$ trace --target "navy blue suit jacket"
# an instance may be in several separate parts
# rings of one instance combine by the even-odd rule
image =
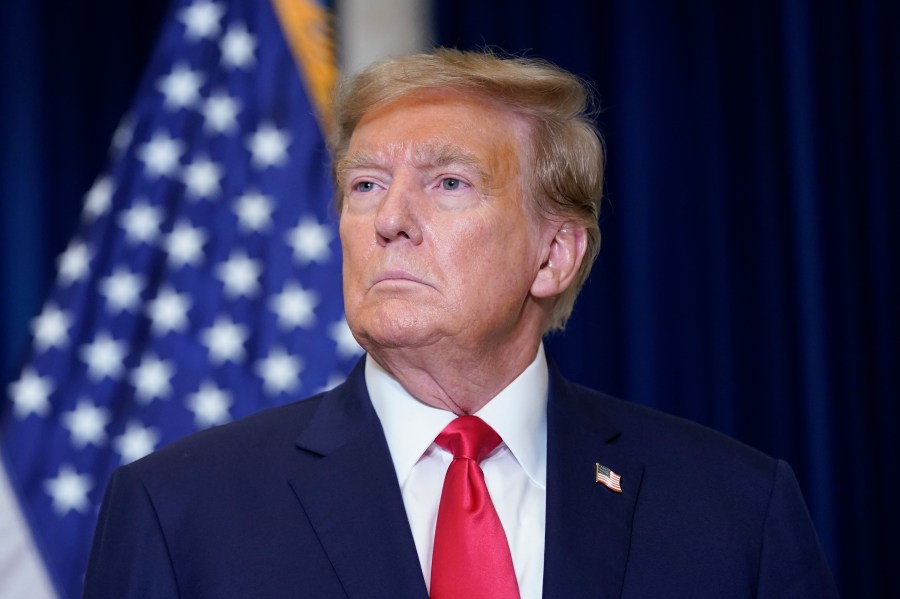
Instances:
[[[424,598],[428,597],[387,444],[366,390],[362,367],[358,366],[347,382],[330,392],[191,436],[117,471],[106,492],[86,580],[87,598],[162,597],[209,598],[286,597],[377,599]],[[760,597],[836,597],[833,583],[790,467],[708,429],[570,384],[551,367],[548,425],[547,509],[544,596],[565,598]],[[598,461],[621,475],[622,494],[614,493],[593,479]]]

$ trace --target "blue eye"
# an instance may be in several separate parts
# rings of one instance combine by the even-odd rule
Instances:
[[[354,187],[355,191],[364,192],[369,192],[373,190],[375,186],[373,182],[369,181],[363,181],[358,183]]]
[[[454,191],[459,189],[462,184],[459,179],[451,178],[445,178],[441,180],[441,185],[442,189],[450,191]]]

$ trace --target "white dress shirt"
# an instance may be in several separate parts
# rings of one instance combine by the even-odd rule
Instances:
[[[502,437],[503,443],[481,462],[487,487],[507,537],[522,599],[536,599],[542,596],[546,491],[547,424],[546,415],[548,372],[543,347],[539,346],[535,359],[524,372],[476,413]],[[436,436],[456,415],[448,411],[432,407],[415,399],[371,357],[367,355],[365,369],[367,389],[387,439],[426,584],[430,588],[431,561],[438,509],[445,475],[453,455],[433,443]]]

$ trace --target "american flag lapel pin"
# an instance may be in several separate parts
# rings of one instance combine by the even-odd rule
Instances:
[[[595,462],[595,482],[602,484],[613,492],[622,493],[621,480],[621,476],[605,466]]]

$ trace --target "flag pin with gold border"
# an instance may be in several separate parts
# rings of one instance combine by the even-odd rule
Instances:
[[[596,463],[595,466],[595,482],[602,484],[613,492],[622,493],[621,480],[621,476],[606,466]]]

